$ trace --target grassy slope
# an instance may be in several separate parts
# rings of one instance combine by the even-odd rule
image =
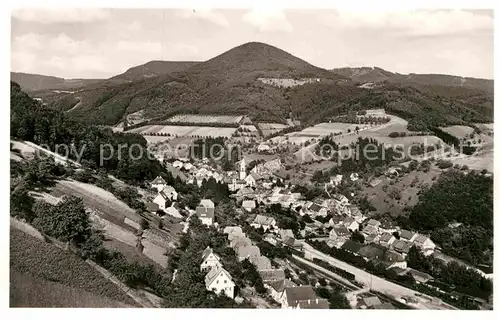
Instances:
[[[83,302],[88,301],[89,306],[115,307],[124,304],[135,306],[135,302],[112,283],[107,280],[99,273],[77,256],[46,243],[40,241],[16,229],[10,229],[10,267],[12,280],[11,285],[11,306],[28,306],[35,307],[39,306],[70,307],[82,306],[82,303],[69,298],[83,292]],[[100,297],[104,298],[98,301]]]

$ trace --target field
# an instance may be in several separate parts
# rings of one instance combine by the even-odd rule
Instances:
[[[169,134],[173,136],[180,137],[198,137],[196,136],[205,137],[231,137],[233,133],[238,129],[236,128],[213,127],[201,126],[186,126],[164,125],[147,125],[142,127],[132,129],[128,132],[134,133],[138,133],[143,135],[160,134]]]
[[[222,123],[235,124],[239,123],[243,120],[244,116],[219,116],[197,115],[176,115],[166,120],[172,122],[196,123]]]
[[[11,298],[10,305],[14,307],[111,307],[136,306],[136,303],[115,285],[106,279],[80,258],[68,252],[62,250],[28,235],[16,229],[10,228],[10,259],[11,281],[10,294]]]
[[[470,127],[466,126],[454,125],[456,126],[441,127],[440,129],[454,136],[459,139],[463,139],[464,138],[468,135],[474,132],[474,129]]]
[[[173,137],[163,136],[155,136],[146,135],[142,136],[144,137],[148,144],[158,144],[162,143],[167,142],[173,139]]]
[[[397,179],[390,179],[383,176],[376,179],[381,181],[373,187],[371,186],[364,186],[361,194],[367,197],[370,202],[376,209],[377,213],[385,213],[389,212],[392,215],[397,215],[407,206],[414,206],[418,201],[418,192],[424,184],[432,185],[440,174],[441,170],[433,165],[430,171],[426,173],[422,171],[413,171]],[[400,194],[400,199],[391,198],[389,194],[393,192]],[[386,191],[383,190],[387,187]]]
[[[279,123],[258,123],[257,125],[260,129],[261,130],[263,135],[266,136],[268,136],[284,129],[288,127],[287,125]]]

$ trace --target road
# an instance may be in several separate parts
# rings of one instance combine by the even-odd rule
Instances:
[[[415,293],[421,296],[427,296],[418,292],[373,275],[367,272],[342,261],[325,254],[315,249],[305,242],[304,247],[305,257],[310,259],[317,258],[324,260],[334,266],[354,274],[357,282],[361,282],[375,290],[393,297],[398,300],[404,296],[416,297]],[[432,298],[435,303],[419,303],[416,307],[419,309],[447,309],[454,308],[445,304],[437,298]]]

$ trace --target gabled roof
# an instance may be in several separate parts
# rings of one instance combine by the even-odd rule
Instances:
[[[355,219],[351,217],[346,217],[343,222],[344,225],[348,226],[352,224],[354,221],[355,223]]]
[[[381,224],[378,220],[372,219],[370,219],[367,223],[367,225],[371,225],[372,226],[377,227]]]
[[[200,202],[200,206],[202,206],[208,208],[214,208],[215,206],[212,200],[208,199],[202,199]]]
[[[412,244],[402,240],[395,240],[392,244],[392,248],[397,251],[408,253],[410,248],[411,248]]]
[[[385,255],[386,249],[386,248],[380,246],[375,244],[369,244],[367,245],[362,247],[358,252],[358,254],[369,259],[381,259]]]
[[[371,307],[376,305],[380,305],[381,303],[380,299],[376,296],[369,296],[371,297],[367,297],[363,298],[363,301],[367,307]]]
[[[277,292],[282,292],[284,291],[286,287],[292,287],[296,285],[288,279],[281,279],[283,280],[271,281],[266,284],[271,287]]]
[[[208,245],[207,247],[202,253],[202,261],[203,261],[212,253],[213,253],[212,247],[211,249]],[[218,256],[214,253],[214,256],[219,260],[220,260]]]
[[[414,240],[414,243],[423,244],[427,239],[428,241],[428,237],[424,236],[425,235],[418,234]]]
[[[242,229],[240,226],[228,226],[224,228],[223,232],[224,234],[228,234],[235,233],[235,232],[239,234],[243,234]]]
[[[368,234],[377,234],[378,230],[375,226],[371,225],[368,225],[363,228],[363,233]]]
[[[408,240],[409,240],[413,237],[415,233],[412,232],[407,230],[401,230],[400,233],[400,238],[402,238]]]
[[[268,257],[263,256],[259,256],[257,257],[251,257],[250,260],[255,266],[257,270],[268,270],[272,268],[271,263],[271,262]]]
[[[347,240],[340,248],[344,250],[353,253],[358,253],[361,248],[362,248],[362,244],[359,243],[351,240]]]
[[[382,242],[387,242],[393,237],[395,237],[392,234],[388,233],[383,233],[380,237],[379,241]]]
[[[222,266],[218,265],[219,266],[212,267],[205,277],[205,283],[207,287],[211,285],[213,282],[219,275],[221,273],[225,274],[228,279],[231,280],[232,280],[232,278],[228,271],[225,270]]]
[[[155,212],[159,210],[159,208],[158,204],[150,202],[149,202],[147,203],[146,204],[146,209],[150,212]]]
[[[263,225],[271,225],[274,221],[275,223],[275,219],[271,217],[261,215],[257,215],[253,221],[253,223]]]
[[[308,209],[315,212],[319,212],[322,208],[321,206],[316,203],[313,203]]]
[[[339,226],[334,226],[332,230],[333,231],[334,231],[337,236],[342,237],[349,236],[350,234],[350,232],[345,226],[341,225]]]
[[[307,286],[293,287],[291,287],[285,288],[286,298],[287,298],[288,306],[295,307],[301,301],[306,300],[311,300],[316,299],[316,295],[312,287],[308,285]]]
[[[202,206],[198,206],[196,209],[196,213],[198,217],[203,218],[214,218],[214,208],[207,208]]]
[[[152,184],[166,184],[166,182],[161,176],[157,176],[151,183]]]
[[[244,246],[240,246],[236,248],[237,254],[238,252],[238,257],[243,258],[248,258],[252,256],[258,256],[260,255],[260,251],[259,247],[252,245],[248,245]]]

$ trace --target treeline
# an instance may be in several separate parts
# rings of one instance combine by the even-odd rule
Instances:
[[[414,246],[410,250],[407,257],[408,266],[412,268],[429,274],[434,277],[435,281],[446,284],[449,292],[454,291],[464,294],[469,295],[487,300],[492,293],[493,287],[492,281],[484,277],[473,268],[469,268],[454,261],[447,263],[432,256],[426,256]]]
[[[303,130],[304,128],[304,127],[300,125],[298,126],[293,126],[287,127],[279,131],[278,131],[266,136],[266,139],[271,139],[280,136],[285,135],[289,133],[296,132]],[[262,136],[262,133],[261,134]]]
[[[431,233],[431,238],[442,247],[444,252],[473,264],[484,263],[490,263],[492,259],[493,243],[493,178],[474,172],[470,172],[465,175],[463,171],[452,170],[442,173],[437,182],[419,196],[419,203],[409,210],[410,214],[408,219],[400,218],[400,225],[413,229]],[[459,227],[451,227],[455,223],[463,224]]]
[[[111,129],[99,128],[95,126],[87,126],[68,118],[63,112],[44,107],[23,92],[18,84],[11,82],[11,121],[10,126],[12,138],[31,141],[37,144],[46,146],[52,151],[69,152],[63,155],[75,160],[80,160],[84,166],[94,169],[101,168],[121,179],[131,183],[141,184],[146,180],[152,179],[163,171],[161,164],[148,153],[146,140],[141,135],[113,133]],[[56,145],[65,146],[55,149]]]
[[[369,124],[373,125],[386,123],[390,121],[390,118],[386,116],[386,117],[364,116],[358,116],[355,114],[350,114],[348,115],[343,115],[332,117],[331,120],[333,122],[347,123],[356,124]]]
[[[333,137],[335,137],[332,135],[327,135],[320,139],[320,140],[315,148],[315,154],[322,157],[331,157],[334,153],[334,152],[339,150],[339,146],[335,141]]]

